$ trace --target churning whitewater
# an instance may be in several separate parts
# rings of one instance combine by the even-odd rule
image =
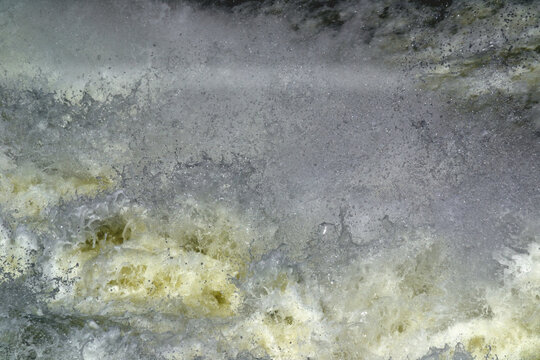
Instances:
[[[94,1],[5,1],[0,6],[0,359],[155,359],[164,360],[215,359],[338,360],[437,359],[540,360],[540,28],[540,5],[530,1],[275,1],[186,1],[142,0]]]

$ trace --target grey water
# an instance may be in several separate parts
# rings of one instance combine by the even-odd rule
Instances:
[[[0,1],[0,359],[540,359],[540,102],[539,4],[531,1],[150,1]]]

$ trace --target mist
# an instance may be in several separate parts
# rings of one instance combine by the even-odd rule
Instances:
[[[487,2],[312,2],[285,2],[39,1],[5,1],[0,4],[0,296],[0,353],[7,359],[267,359],[467,359],[480,358],[537,359],[540,352],[540,226],[538,85],[537,6],[516,1],[492,10]],[[471,7],[488,19],[465,22]],[[515,13],[519,14],[508,30],[498,23]],[[507,41],[484,35],[502,29]],[[522,52],[510,57],[512,43]],[[519,32],[527,34],[529,40],[516,40]]]

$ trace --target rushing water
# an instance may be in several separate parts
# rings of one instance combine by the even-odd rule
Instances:
[[[4,1],[0,8],[0,359],[487,359],[540,360],[540,209],[539,4],[532,1],[227,1]]]

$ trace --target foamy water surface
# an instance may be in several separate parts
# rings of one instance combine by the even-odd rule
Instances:
[[[357,3],[264,2],[243,4],[145,1],[5,1],[0,4],[0,359],[483,359],[540,360],[540,169],[535,63],[506,89],[479,76],[480,69],[494,79],[503,65],[485,64],[471,75],[461,98],[455,96],[462,81],[452,77],[433,87],[433,72],[421,64],[430,50],[403,47],[402,21],[435,16],[436,23],[416,24],[410,35],[432,40],[433,55],[446,46],[433,28],[451,32],[455,44],[466,36],[477,40],[483,37],[452,30],[449,23],[469,9],[459,2]],[[499,14],[520,13],[529,37],[537,36],[531,17],[539,18],[534,6],[515,2],[502,7]],[[444,64],[449,70],[459,68],[475,55],[464,55]],[[477,1],[470,6],[492,9],[494,5]],[[529,41],[523,48],[527,56],[535,56]],[[483,106],[470,106],[479,96]]]

